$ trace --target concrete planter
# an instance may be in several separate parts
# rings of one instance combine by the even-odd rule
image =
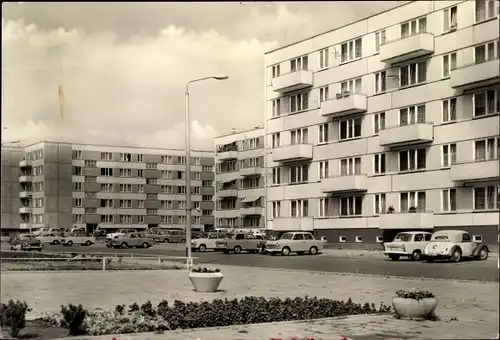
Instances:
[[[428,316],[436,310],[437,304],[437,298],[426,298],[418,300],[409,298],[404,298],[394,297],[392,300],[392,305],[395,312],[398,317],[403,318],[424,318]]]
[[[210,293],[215,292],[220,284],[223,278],[223,274],[220,272],[212,273],[194,272],[189,273],[189,278],[196,292]]]

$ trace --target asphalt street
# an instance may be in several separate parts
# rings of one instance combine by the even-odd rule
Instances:
[[[497,258],[491,258],[486,261],[463,261],[459,263],[439,262],[432,263],[408,261],[409,260],[392,261],[386,258],[366,256],[343,257],[324,254],[313,256],[299,256],[295,255],[285,256],[278,255],[274,256],[258,254],[224,254],[217,252],[208,251],[204,253],[194,252],[192,256],[199,257],[196,263],[245,266],[286,269],[348,273],[371,274],[392,276],[415,277],[436,278],[498,282]],[[69,247],[46,245],[44,252],[67,252],[84,253],[115,254],[119,255],[134,254],[134,256],[173,256],[182,257],[186,255],[182,245],[160,245],[147,249],[119,249],[107,248],[101,244],[97,244],[90,247],[77,246]]]

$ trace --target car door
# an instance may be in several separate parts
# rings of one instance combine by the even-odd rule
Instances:
[[[460,245],[462,250],[462,256],[471,256],[474,249],[476,245],[472,240],[472,239],[469,233],[465,232],[462,235],[462,241]]]
[[[413,251],[417,249],[421,251],[423,250],[425,246],[425,243],[424,234],[414,234],[413,242],[408,244],[410,246],[407,246],[407,253],[413,253]]]
[[[297,252],[305,251],[308,250],[305,239],[304,240],[304,235],[300,233],[298,233],[294,235],[292,239],[292,243],[291,248],[292,246],[292,251]]]

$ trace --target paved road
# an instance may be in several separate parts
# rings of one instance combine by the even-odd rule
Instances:
[[[458,263],[450,263],[446,262],[438,263],[417,262],[402,260],[395,262],[385,258],[365,256],[347,257],[323,255],[311,256],[274,256],[255,254],[223,254],[216,252],[206,252],[202,253],[196,252],[192,256],[199,256],[198,263],[260,267],[347,273],[372,274],[412,277],[438,278],[485,281],[498,281],[497,259],[490,258],[486,261],[466,261]],[[160,245],[147,249],[109,249],[102,245],[97,244],[90,247],[67,247],[46,245],[45,252],[63,252],[121,254],[134,254],[134,256],[185,256],[181,245]]]

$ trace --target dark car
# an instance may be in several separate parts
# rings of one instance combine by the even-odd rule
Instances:
[[[28,234],[21,234],[23,235],[18,235],[13,238],[10,242],[10,249],[13,250],[25,250],[23,251],[35,250],[42,251],[43,249],[43,245],[40,240],[36,239],[34,235]]]
[[[104,237],[108,234],[107,233],[105,229],[98,229],[94,231],[93,234],[94,237]]]

